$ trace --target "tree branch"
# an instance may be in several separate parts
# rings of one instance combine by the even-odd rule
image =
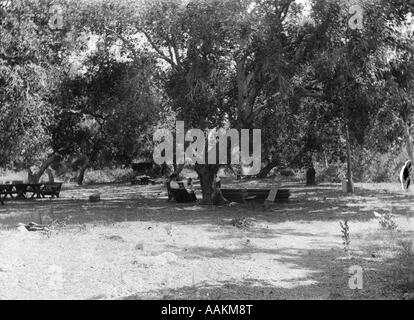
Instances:
[[[117,36],[120,40],[124,42],[133,55],[135,61],[138,61],[138,58],[136,50],[132,42],[114,30],[113,30],[109,28],[105,27],[105,30],[111,33],[112,33]]]
[[[162,51],[155,43],[151,38],[148,32],[143,29],[139,29],[145,36],[147,40],[155,51],[157,52],[160,57],[161,58],[167,62],[174,68],[179,69],[179,67],[172,59],[165,55]]]

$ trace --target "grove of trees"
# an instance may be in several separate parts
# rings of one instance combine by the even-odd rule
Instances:
[[[345,0],[100,0],[0,0],[0,167],[28,169],[35,164],[39,168],[30,175],[35,181],[49,165],[58,167],[65,163],[78,170],[80,185],[86,168],[128,165],[136,158],[151,159],[154,145],[152,134],[159,128],[173,128],[176,120],[185,121],[186,129],[197,128],[204,130],[221,127],[231,128],[262,129],[262,169],[258,176],[265,178],[273,168],[311,168],[317,163],[328,164],[348,161],[348,178],[352,178],[351,162],[376,158],[386,154],[396,154],[405,149],[409,158],[413,159],[412,133],[414,121],[414,0],[368,0],[358,2],[363,10],[362,29],[349,27],[351,1]],[[211,203],[215,192],[214,180],[220,165],[195,164],[194,168],[199,175],[205,203]]]

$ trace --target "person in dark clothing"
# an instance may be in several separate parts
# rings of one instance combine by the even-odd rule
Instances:
[[[5,192],[5,190],[3,190],[3,187],[0,187],[1,188],[0,192],[1,190],[0,195],[0,201],[1,205],[4,205],[4,202],[2,196],[2,192]],[[6,196],[5,194],[4,199]]]
[[[170,177],[169,181],[167,182],[168,186],[167,187],[169,190],[169,201],[172,197],[177,202],[183,203],[186,202],[192,202],[196,201],[196,197],[194,191],[193,191],[189,193],[182,183],[181,187],[179,183],[177,180],[178,176],[176,174],[172,174]]]
[[[316,171],[312,164],[312,166],[307,169],[306,174],[306,185],[308,186],[312,186],[316,185]]]
[[[188,178],[187,183],[187,189],[189,196],[189,200],[190,202],[194,202],[198,200],[197,199],[192,182],[192,178]]]
[[[401,186],[404,191],[408,190],[408,189],[410,185],[410,179],[412,167],[412,163],[411,160],[407,160],[402,168],[400,172],[400,178]]]
[[[215,179],[215,185],[216,189],[221,189],[221,180],[219,176],[216,176]]]

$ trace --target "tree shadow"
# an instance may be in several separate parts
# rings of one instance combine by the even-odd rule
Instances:
[[[159,186],[102,185],[63,190],[61,199],[33,201],[10,201],[0,208],[0,228],[13,228],[19,222],[65,220],[69,226],[86,223],[93,224],[136,221],[151,222],[166,222],[170,224],[197,225],[197,230],[209,232],[210,247],[204,243],[184,248],[181,241],[169,243],[162,247],[178,256],[181,263],[200,263],[221,260],[243,264],[258,268],[253,276],[236,277],[223,281],[211,280],[195,281],[193,286],[171,287],[160,287],[147,292],[139,292],[124,299],[284,299],[364,299],[399,298],[400,291],[387,288],[381,260],[372,257],[373,248],[368,246],[348,260],[338,242],[332,243],[333,234],[316,228],[314,234],[282,222],[306,223],[316,221],[335,221],[345,219],[367,221],[374,217],[373,211],[384,212],[393,209],[393,215],[412,216],[412,207],[407,196],[396,191],[376,190],[357,187],[355,195],[344,195],[337,184],[312,187],[291,186],[292,200],[288,203],[278,203],[268,207],[259,206],[253,207],[240,205],[232,207],[203,206],[196,204],[179,204],[166,201],[166,192]],[[349,288],[349,268],[353,265],[360,265],[368,274],[363,290],[356,291]],[[236,217],[254,217],[257,223],[252,227],[241,230],[231,225],[230,220]],[[273,263],[278,272],[266,275],[261,266],[261,256],[267,264]],[[88,202],[88,195],[100,191],[103,200],[95,203]],[[268,242],[273,239],[276,243],[288,239],[282,247],[271,247]],[[293,238],[308,241],[306,246],[294,245]],[[227,240],[231,240],[238,245],[226,247]],[[267,228],[266,223],[273,224],[273,228]],[[256,256],[259,262],[253,263]]]
[[[207,206],[195,204],[178,204],[174,202],[167,202],[166,190],[160,185],[141,186],[117,185],[100,185],[77,188],[69,188],[62,191],[62,197],[58,199],[50,199],[19,201],[7,201],[5,206],[0,206],[0,227],[5,228],[13,227],[20,222],[27,223],[33,221],[39,223],[48,220],[65,219],[68,224],[125,222],[132,221],[152,221],[189,224],[202,224],[219,225],[221,220],[244,216],[255,218],[264,222],[273,223],[279,223],[287,221],[327,221],[347,219],[351,220],[366,221],[374,218],[374,211],[383,212],[392,210],[393,214],[404,216],[412,216],[414,211],[410,203],[411,197],[401,193],[384,190],[371,190],[357,187],[354,195],[343,194],[338,184],[327,184],[314,187],[305,187],[298,185],[291,185],[291,201],[287,203],[276,203],[268,207],[261,205],[250,206],[238,205],[232,207],[226,206]],[[102,201],[91,204],[88,200],[89,195],[97,192],[101,193]]]
[[[126,300],[149,299],[170,299],[237,300],[318,299],[400,299],[403,293],[388,286],[382,269],[383,265],[381,261],[370,259],[368,255],[355,255],[350,259],[346,258],[344,252],[338,249],[323,249],[297,250],[293,253],[287,249],[281,250],[275,249],[273,250],[265,250],[265,253],[275,255],[275,268],[283,264],[289,268],[289,275],[276,279],[263,279],[246,277],[239,279],[235,278],[224,281],[204,281],[195,283],[191,286],[184,286],[176,288],[161,288],[147,292],[141,292],[121,298]],[[202,251],[204,256],[212,259],[216,257],[222,258],[243,254],[253,253],[257,251],[264,252],[258,248],[254,248],[241,253],[240,250],[226,250],[206,248],[193,248],[196,255],[198,250]],[[349,285],[349,280],[352,275],[349,271],[350,267],[355,265],[360,266],[364,269],[362,290],[352,290]]]

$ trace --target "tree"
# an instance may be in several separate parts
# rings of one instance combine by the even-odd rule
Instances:
[[[285,76],[291,74],[285,56],[288,44],[284,23],[286,18],[295,14],[289,10],[293,1],[265,1],[258,3],[251,1],[194,1],[185,6],[176,1],[160,1],[149,8],[146,14],[147,19],[138,30],[142,32],[160,59],[170,64],[170,86],[166,88],[179,119],[185,120],[189,127],[200,128],[204,130],[225,124],[238,129],[252,129],[255,120],[264,109],[265,104],[261,99],[265,91],[271,89],[273,95],[282,95],[285,88]],[[200,176],[204,201],[209,203],[214,192],[214,178],[219,166],[197,165],[195,167]]]
[[[150,157],[150,146],[147,141],[151,135],[151,129],[158,119],[158,112],[160,104],[155,85],[151,81],[151,61],[143,56],[141,61],[128,62],[111,59],[107,53],[99,51],[84,61],[85,73],[69,77],[61,84],[59,100],[60,108],[56,115],[56,125],[52,128],[53,138],[53,145],[55,150],[64,150],[64,156],[76,156],[77,161],[75,163],[79,170],[78,184],[82,184],[85,171],[88,166],[104,166],[116,164],[124,164],[128,165],[137,157]]]
[[[0,165],[7,166],[29,167],[34,164],[41,164],[51,151],[50,146],[50,135],[47,128],[51,124],[53,109],[50,97],[60,77],[59,65],[60,61],[62,36],[63,32],[54,32],[47,26],[50,18],[47,1],[33,1],[19,0],[17,1],[3,1],[0,5],[0,31],[1,35],[0,52],[0,144],[2,151],[0,158]],[[42,166],[36,176],[42,175]]]
[[[378,76],[378,95],[382,102],[375,118],[373,128],[376,132],[377,136],[381,138],[382,144],[387,146],[396,142],[400,136],[406,147],[408,156],[413,162],[413,149],[411,135],[411,131],[413,126],[414,106],[414,37],[414,23],[405,22],[402,26],[394,29],[390,42],[384,44],[383,50],[390,58],[386,61],[376,61],[381,72]],[[384,128],[381,130],[376,130],[379,128]]]
[[[311,63],[301,81],[305,83],[300,86],[307,89],[301,96],[315,99],[330,105],[329,113],[338,119],[346,142],[348,169],[348,179],[352,182],[351,159],[351,147],[353,143],[363,144],[371,122],[377,111],[378,102],[377,97],[373,92],[377,92],[377,80],[376,76],[380,71],[373,61],[383,54],[383,45],[389,41],[390,22],[400,21],[407,11],[407,5],[400,3],[364,3],[364,28],[360,30],[352,30],[348,28],[348,16],[349,3],[345,1],[314,1],[311,16],[315,25],[305,29],[312,44],[305,45],[303,49],[306,53],[302,55]]]

